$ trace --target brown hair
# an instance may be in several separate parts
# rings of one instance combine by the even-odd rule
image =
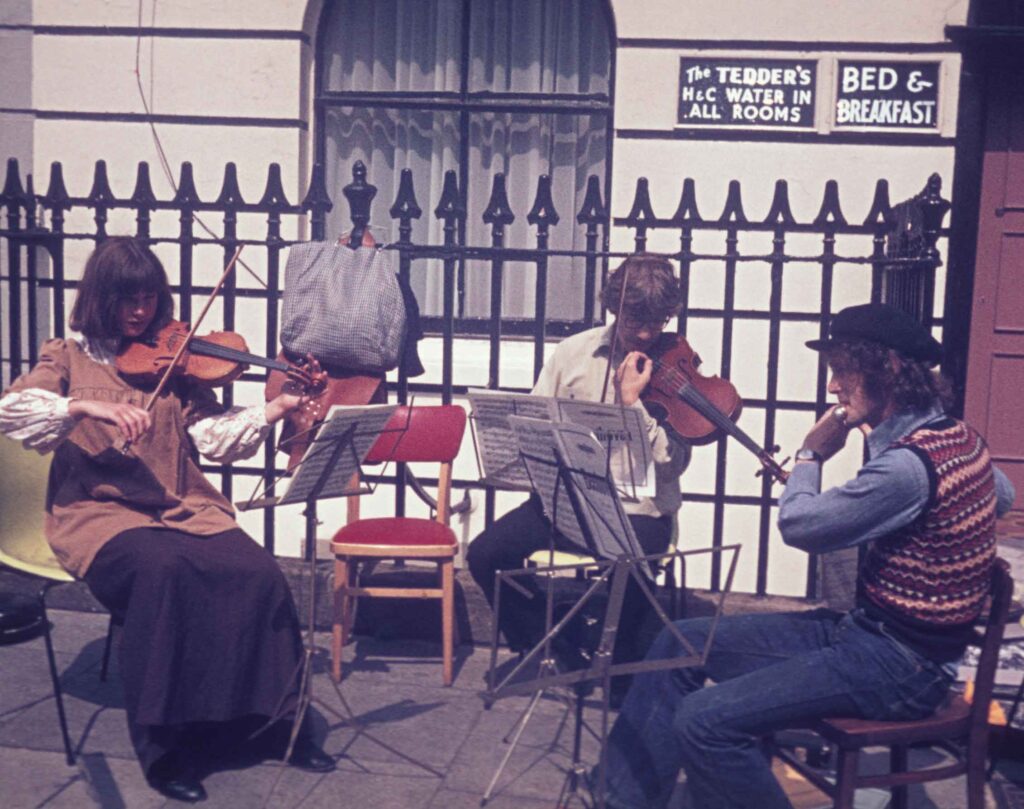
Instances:
[[[610,276],[601,294],[602,305],[611,313],[618,313],[622,302],[622,314],[642,322],[653,323],[665,320],[678,313],[683,303],[683,294],[671,263],[666,257],[658,254],[641,252],[628,257]],[[623,283],[627,284],[623,298]]]
[[[938,402],[947,408],[952,402],[951,387],[948,380],[938,371],[930,368],[929,363],[913,359],[900,352],[872,341],[862,340],[843,340],[824,353],[830,367],[837,373],[856,373],[861,375],[865,393],[877,402],[891,400],[899,411],[911,409],[924,409]],[[894,369],[890,360],[890,352],[899,358],[899,369]]]
[[[70,328],[89,337],[100,338],[121,337],[117,306],[126,297],[142,293],[155,293],[158,299],[157,310],[152,322],[142,337],[150,337],[172,319],[174,306],[167,277],[160,261],[145,243],[130,237],[111,237],[98,245],[87,261],[69,321]]]

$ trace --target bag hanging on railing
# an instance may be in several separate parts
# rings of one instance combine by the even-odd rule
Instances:
[[[345,245],[325,242],[309,242],[292,245],[286,266],[280,341],[287,352],[303,356],[311,352],[320,362],[360,371],[383,372],[397,367],[401,355],[406,324],[405,306],[395,273],[393,255],[377,248],[363,247],[354,250]]]

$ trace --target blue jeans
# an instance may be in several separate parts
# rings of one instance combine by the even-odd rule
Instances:
[[[758,740],[765,734],[823,716],[847,716],[883,720],[905,720],[927,717],[943,700],[951,681],[940,665],[923,658],[889,636],[884,627],[857,610],[845,615],[824,609],[800,613],[739,615],[721,618],[705,665],[637,674],[608,739],[607,800],[608,809],[659,809],[667,804],[680,769],[684,769],[693,809],[789,809],[791,805],[773,774]],[[666,628],[658,635],[647,656],[647,660],[672,658],[688,653]],[[675,624],[699,653],[704,646],[712,621],[703,617]],[[704,688],[707,678],[716,685]]]

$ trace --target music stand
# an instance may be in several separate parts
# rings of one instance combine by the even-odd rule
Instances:
[[[591,434],[577,426],[513,417],[508,421],[520,440],[524,464],[552,522],[552,528],[600,562],[498,572],[496,603],[500,610],[500,587],[504,581],[517,587],[515,577],[547,575],[546,634],[499,683],[495,683],[496,628],[485,702],[491,703],[504,696],[534,693],[514,738],[481,803],[485,804],[543,690],[559,685],[576,686],[576,719],[572,764],[559,797],[559,806],[566,795],[578,798],[577,788],[585,771],[580,761],[583,691],[578,687],[589,681],[599,681],[602,688],[601,756],[596,794],[598,807],[604,807],[604,777],[610,689],[612,676],[702,664],[711,646],[726,594],[731,587],[738,557],[739,545],[644,556],[609,476],[602,446]],[[655,580],[650,565],[659,561],[728,550],[734,552],[705,647],[698,653],[668,617],[649,586]],[[662,623],[689,654],[665,660],[613,664],[612,658],[626,586],[632,577]],[[589,668],[560,673],[550,665],[550,643],[605,584],[611,586],[600,641]],[[590,587],[553,627],[552,581],[556,571],[588,569],[597,574]],[[543,654],[539,676],[529,680],[514,682],[517,675]]]
[[[284,758],[285,763],[290,759],[305,714],[312,700],[312,660],[316,650],[314,636],[316,599],[316,503],[324,499],[366,494],[370,489],[359,485],[361,463],[387,425],[397,405],[371,405],[362,407],[335,406],[329,410],[322,425],[293,472],[287,491],[279,498],[262,498],[257,507],[273,507],[299,503],[305,503],[305,554],[309,562],[309,615],[303,654],[292,675],[292,680],[298,679],[299,689],[292,726]],[[324,708],[384,749],[436,775],[442,774],[402,753],[369,733],[360,725],[337,683],[331,683],[343,708],[344,714],[321,702]],[[282,706],[268,721],[265,728],[282,718],[285,703],[282,697]],[[247,505],[253,507],[255,499]]]

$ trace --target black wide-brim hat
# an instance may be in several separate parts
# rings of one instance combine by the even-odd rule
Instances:
[[[897,351],[907,357],[932,365],[937,364],[942,358],[942,348],[924,326],[907,313],[885,304],[870,303],[843,309],[832,318],[828,339],[807,341],[806,346],[818,351],[828,350],[841,343],[857,340],[874,342]]]

